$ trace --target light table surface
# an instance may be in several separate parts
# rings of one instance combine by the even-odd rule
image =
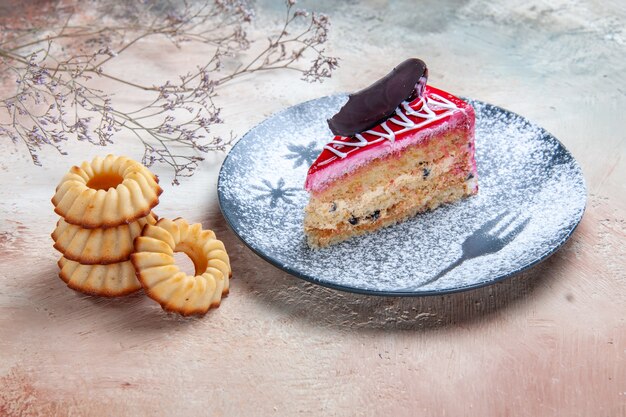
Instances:
[[[119,299],[89,298],[67,288],[57,275],[56,254],[50,236],[56,221],[50,202],[56,184],[70,166],[98,154],[121,153],[140,159],[141,147],[129,138],[119,137],[114,145],[101,149],[81,144],[68,146],[69,156],[46,155],[43,168],[33,167],[25,153],[6,140],[0,142],[0,406],[0,415],[256,415],[603,416],[626,416],[626,136],[623,117],[626,106],[626,9],[622,1],[562,0],[557,2],[464,0],[446,2],[369,0],[362,2],[308,2],[300,5],[328,12],[333,22],[329,48],[342,59],[333,79],[321,85],[308,85],[287,71],[240,79],[220,95],[227,127],[240,135],[273,112],[309,99],[341,91],[352,91],[385,74],[393,65],[412,55],[427,61],[432,85],[510,109],[541,125],[561,140],[583,167],[588,189],[588,204],[583,220],[569,242],[548,260],[514,278],[481,289],[439,297],[393,298],[353,295],[309,284],[278,270],[256,256],[228,229],[216,203],[216,181],[223,154],[210,155],[195,176],[171,187],[169,170],[157,167],[164,189],[157,211],[163,217],[180,216],[214,230],[225,243],[234,265],[231,292],[219,308],[198,319],[166,315],[155,302],[140,293]],[[145,42],[132,59],[164,77],[183,72],[202,57],[190,50],[185,56],[164,53],[163,45]],[[262,23],[278,22],[282,2],[259,1],[256,36],[263,40]]]

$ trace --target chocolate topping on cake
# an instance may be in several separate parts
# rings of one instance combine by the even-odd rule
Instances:
[[[426,64],[422,60],[411,58],[406,60],[393,69],[390,73],[370,86],[356,93],[350,95],[347,103],[327,122],[334,135],[345,136],[351,136],[369,129],[375,126],[392,115],[398,106],[405,100],[413,99],[420,96],[424,89],[428,75]]]

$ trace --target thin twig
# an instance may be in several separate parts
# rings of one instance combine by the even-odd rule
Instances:
[[[222,122],[221,109],[214,103],[220,92],[229,81],[258,72],[285,69],[300,72],[306,81],[320,81],[329,76],[337,64],[337,59],[326,55],[322,46],[326,42],[329,22],[326,16],[294,9],[295,0],[287,1],[285,18],[278,32],[268,38],[268,44],[249,59],[242,59],[250,45],[245,28],[254,14],[246,0],[207,0],[201,4],[158,3],[165,8],[156,7],[156,0],[142,3],[129,2],[117,5],[95,0],[92,14],[86,9],[70,13],[60,13],[62,22],[55,21],[57,14],[51,13],[41,26],[6,27],[0,45],[0,71],[8,81],[8,74],[15,74],[16,91],[0,99],[0,136],[7,136],[15,143],[22,142],[35,164],[40,164],[39,151],[50,145],[63,154],[62,144],[72,138],[98,145],[110,144],[119,131],[128,131],[144,146],[144,164],[163,163],[174,169],[173,182],[178,184],[178,178],[191,175],[203,159],[202,153],[226,150],[234,139],[232,135],[225,140],[212,133],[213,128]],[[118,56],[131,50],[147,38],[166,38],[181,50],[188,43],[207,49],[210,56],[204,64],[172,81],[151,84],[128,79],[125,75],[113,75],[107,67]],[[113,96],[92,86],[93,78],[105,78],[127,87],[153,94],[145,103],[127,111],[120,110],[114,103]],[[91,24],[76,24],[77,16],[87,16]],[[225,75],[222,67],[236,68]],[[308,68],[300,63],[310,58]]]

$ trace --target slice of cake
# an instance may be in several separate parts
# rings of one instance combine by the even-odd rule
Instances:
[[[304,228],[310,246],[315,248],[323,247],[403,221],[417,214],[477,193],[478,187],[474,154],[474,135],[475,115],[471,105],[448,93],[426,85],[427,71],[425,64],[418,59],[409,59],[398,66],[388,75],[371,86],[351,96],[346,104],[328,123],[335,136],[325,147],[308,172],[305,187],[310,194],[310,201],[305,210]]]

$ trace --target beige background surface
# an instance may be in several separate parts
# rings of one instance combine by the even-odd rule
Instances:
[[[432,85],[508,108],[544,126],[564,143],[583,166],[589,193],[587,212],[571,240],[555,255],[526,273],[490,287],[453,295],[411,299],[369,297],[338,292],[305,283],[261,261],[228,230],[216,204],[216,176],[224,155],[209,156],[197,174],[177,187],[169,186],[170,171],[157,169],[165,189],[157,212],[164,217],[181,216],[215,230],[231,254],[233,270],[231,293],[220,308],[201,318],[183,319],[163,313],[157,304],[141,294],[113,300],[84,296],[67,288],[57,276],[56,258],[49,235],[56,221],[49,200],[60,177],[73,164],[106,152],[123,152],[140,159],[142,149],[125,136],[106,149],[72,144],[67,157],[46,156],[43,169],[32,166],[24,152],[3,139],[0,150],[0,416],[49,415],[293,415],[570,416],[626,416],[626,135],[623,124],[626,105],[626,7],[621,0],[502,1],[464,0],[448,1],[370,1],[335,4],[331,1],[303,4],[330,13],[333,24],[330,47],[343,60],[333,79],[320,86],[303,83],[293,73],[275,73],[238,81],[221,94],[227,128],[240,135],[273,112],[302,101],[335,92],[353,90],[380,76],[408,55],[422,57],[429,65]],[[204,58],[200,50],[177,54],[157,42],[141,43],[132,58],[120,59],[115,69],[139,78],[147,69],[159,80],[182,72]],[[277,23],[282,4],[267,0],[258,3],[257,38],[264,39],[259,29]],[[134,101],[121,90],[117,100]]]

